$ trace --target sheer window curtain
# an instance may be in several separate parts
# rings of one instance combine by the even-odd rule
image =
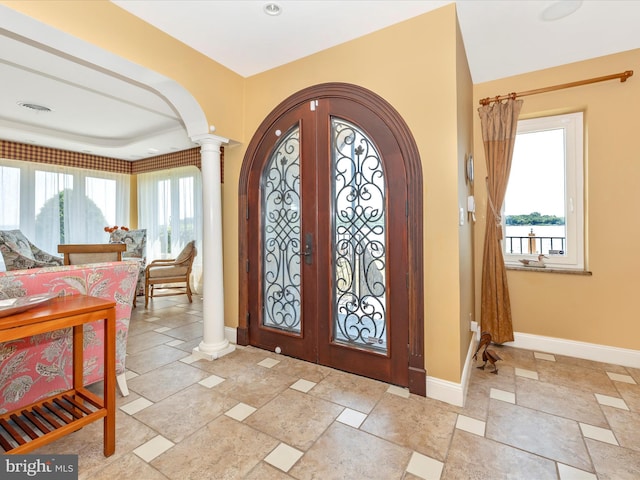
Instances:
[[[522,100],[509,99],[505,102],[496,102],[491,105],[482,106],[478,110],[481,121],[485,156],[487,167],[487,190],[488,202],[486,216],[487,221],[484,242],[481,295],[481,329],[490,333],[495,344],[514,340],[510,302],[506,271],[501,245],[502,235],[502,226],[501,211],[508,183],[516,135],[518,116],[522,106]]]
[[[107,243],[108,235],[103,231],[106,225],[127,225],[129,221],[129,212],[130,192],[128,175],[12,160],[0,159],[0,230],[20,229],[35,245],[51,254],[57,255],[57,245],[61,243]]]
[[[138,195],[138,228],[147,228],[147,263],[159,258],[175,258],[189,241],[195,240],[198,253],[194,261],[190,285],[195,293],[202,293],[202,179],[200,170],[196,167],[190,166],[145,173],[137,175]]]

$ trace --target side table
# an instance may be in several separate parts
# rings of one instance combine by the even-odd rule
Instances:
[[[54,298],[44,304],[14,315],[0,318],[0,343],[73,326],[73,388],[30,405],[0,415],[0,447],[7,453],[15,454],[29,452],[79,429],[92,422],[103,418],[104,456],[111,456],[115,450],[115,325],[116,321],[115,302],[81,294]],[[103,399],[87,390],[83,384],[83,324],[103,320],[105,324],[104,345],[104,388]]]

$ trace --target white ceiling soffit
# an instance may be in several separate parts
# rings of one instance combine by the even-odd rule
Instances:
[[[135,160],[195,147],[187,135],[181,120],[166,101],[149,90],[50,53],[8,36],[0,35],[0,77],[2,81],[0,92],[0,138],[20,143],[32,144],[108,157]],[[25,108],[22,103],[32,104],[50,108],[49,112]]]

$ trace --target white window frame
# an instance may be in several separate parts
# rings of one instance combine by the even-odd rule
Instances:
[[[518,120],[517,134],[537,132],[547,130],[563,129],[565,133],[565,195],[566,255],[551,255],[545,259],[546,268],[577,270],[585,270],[584,201],[584,125],[583,112],[565,114]],[[521,266],[520,259],[526,259],[537,260],[536,255],[506,253],[506,241],[503,240],[503,252],[506,266]],[[503,213],[503,232],[506,232],[505,217]]]

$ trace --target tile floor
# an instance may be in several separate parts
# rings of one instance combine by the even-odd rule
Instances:
[[[79,479],[198,479],[385,479],[514,479],[535,480],[640,479],[640,370],[506,347],[495,347],[501,356],[498,375],[474,368],[464,409],[410,394],[404,389],[250,347],[238,347],[234,353],[212,362],[192,358],[191,351],[199,342],[202,330],[200,298],[188,305],[184,296],[154,299],[149,310],[139,307],[133,311],[128,347],[129,397],[118,397],[116,454],[106,459],[102,454],[102,422],[97,422],[36,452],[79,453]]]

